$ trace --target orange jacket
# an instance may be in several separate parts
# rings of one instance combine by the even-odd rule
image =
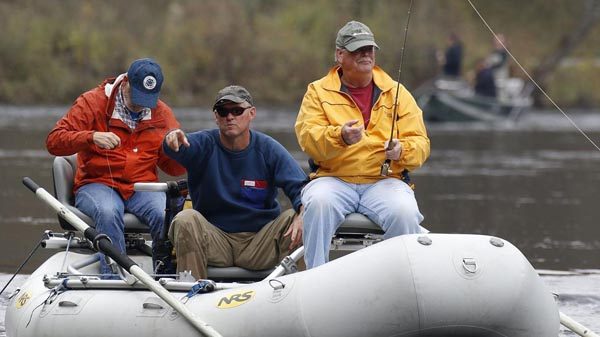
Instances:
[[[58,156],[65,156],[78,153],[78,168],[74,184],[74,191],[85,184],[94,183],[101,183],[116,189],[125,200],[133,194],[133,183],[138,182],[158,182],[157,166],[169,175],[176,176],[184,174],[186,170],[173,160],[167,157],[162,150],[162,141],[167,131],[180,126],[168,105],[159,100],[156,108],[151,110],[151,118],[141,120],[133,131],[120,119],[112,118],[116,95],[124,77],[107,79],[97,87],[79,96],[65,116],[59,120],[47,137],[46,144],[49,153]],[[102,149],[93,144],[93,135],[94,131],[113,132],[122,140],[120,146],[111,150]]]

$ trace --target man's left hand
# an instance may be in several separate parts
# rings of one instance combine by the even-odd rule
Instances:
[[[384,147],[386,149],[385,154],[386,152],[386,159],[395,160],[399,160],[400,156],[402,152],[402,146],[398,139],[392,139],[391,150],[389,146],[388,148],[389,142],[390,141],[386,141]]]
[[[295,215],[288,229],[284,235],[285,236],[291,235],[291,242],[289,247],[290,251],[298,247],[302,244],[303,222],[302,218],[303,206],[300,207],[300,213]]]

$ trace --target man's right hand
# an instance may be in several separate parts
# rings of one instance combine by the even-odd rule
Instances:
[[[178,152],[181,145],[184,145],[185,147],[189,147],[190,145],[185,134],[182,130],[178,129],[176,129],[171,131],[165,136],[165,141],[168,147],[172,150],[176,152]]]
[[[117,135],[112,132],[100,132],[98,131],[93,133],[93,140],[94,144],[103,149],[113,149],[117,147],[121,144],[121,140]]]
[[[342,126],[341,133],[343,141],[348,145],[354,144],[360,141],[362,137],[364,129],[364,124],[357,127],[352,126],[360,121],[356,120],[351,120],[347,122]]]

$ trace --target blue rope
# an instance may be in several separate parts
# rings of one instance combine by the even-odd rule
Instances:
[[[193,286],[192,287],[186,295],[185,297],[190,298],[198,294],[211,292],[214,290],[215,286],[214,282],[213,282],[209,280],[200,280]]]

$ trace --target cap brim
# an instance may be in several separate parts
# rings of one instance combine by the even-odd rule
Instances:
[[[131,85],[130,86],[131,100],[133,104],[144,107],[149,108],[155,108],[157,104],[159,93],[151,94],[140,91],[136,89]]]
[[[344,48],[349,51],[353,52],[360,48],[367,46],[373,46],[378,49],[379,49],[378,45],[374,41],[366,40],[358,40],[360,41],[355,41],[347,44]]]
[[[246,102],[246,100],[242,98],[232,95],[226,95],[222,97],[213,105],[213,109],[218,106],[220,106],[228,103],[231,102],[239,104],[240,103]]]

